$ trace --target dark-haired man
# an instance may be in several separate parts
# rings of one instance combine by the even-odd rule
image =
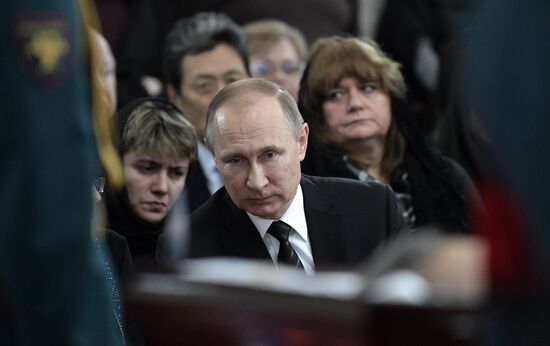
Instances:
[[[224,14],[208,12],[210,13],[200,13],[192,17],[178,20],[166,38],[163,59],[164,76],[168,95],[171,101],[181,109],[196,129],[199,139],[203,140],[206,118],[206,111],[211,100],[223,87],[232,82],[248,77],[248,59],[244,34],[236,23]],[[200,142],[198,148],[198,160],[191,164],[188,177],[187,192],[190,210],[199,206],[224,184],[217,170],[209,150]]]

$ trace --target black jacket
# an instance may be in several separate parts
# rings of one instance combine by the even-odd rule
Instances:
[[[468,221],[467,209],[469,200],[476,200],[477,192],[469,176],[463,168],[454,161],[445,157],[429,147],[422,136],[415,118],[406,105],[402,100],[392,99],[392,119],[405,139],[406,147],[403,160],[392,173],[390,179],[390,185],[403,203],[402,196],[407,195],[409,205],[404,205],[403,210],[407,211],[411,205],[414,216],[414,221],[409,220],[408,228],[416,228],[426,226],[435,226],[452,233],[468,233],[472,231]],[[358,175],[352,170],[341,152],[330,147],[318,145],[315,141],[310,141],[305,158],[302,162],[302,173],[320,176],[328,176],[358,179]]]
[[[300,183],[303,193],[305,214],[314,262],[317,269],[328,267],[352,265],[357,264],[366,259],[375,249],[389,238],[404,229],[404,221],[395,196],[387,185],[374,182],[360,182],[349,179],[313,177],[303,175]],[[217,192],[202,206],[191,214],[191,242],[190,253],[191,257],[209,257],[218,256],[241,257],[257,259],[270,259],[269,253],[257,230],[245,211],[237,208],[223,187]]]

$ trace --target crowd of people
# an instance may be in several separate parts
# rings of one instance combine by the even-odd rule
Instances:
[[[122,185],[113,170],[114,165],[101,156],[101,169],[89,164],[85,176],[93,186],[94,206],[88,206],[96,220],[91,252],[88,248],[83,262],[96,255],[107,274],[113,320],[121,340],[138,345],[144,342],[125,317],[121,299],[121,283],[138,270],[166,263],[172,240],[165,230],[173,215],[189,215],[185,258],[234,257],[269,262],[275,266],[292,266],[310,276],[326,268],[354,269],[397,238],[412,239],[426,230],[468,236],[482,232],[495,207],[485,204],[497,162],[478,153],[491,154],[487,141],[475,142],[481,132],[463,134],[469,122],[436,131],[451,107],[447,75],[435,77],[418,65],[436,39],[423,32],[414,39],[414,53],[402,51],[395,41],[395,23],[405,11],[392,1],[349,1],[341,14],[360,8],[362,15],[334,25],[333,33],[307,31],[286,17],[274,19],[266,15],[236,20],[231,6],[210,12],[178,8],[180,15],[159,27],[148,37],[158,45],[155,57],[132,58],[122,49],[130,45],[138,51],[132,29],[143,24],[137,20],[152,17],[146,10],[155,4],[140,0],[127,18],[131,22],[117,39],[114,57],[99,29],[87,30],[93,61],[91,75],[99,94],[93,100],[104,113],[103,123],[93,120],[96,133],[102,130],[98,124],[110,124],[119,158]],[[431,34],[444,26],[447,30],[438,51],[443,63],[463,63],[467,60],[449,59],[449,42],[459,37],[457,20],[445,22],[446,16],[422,13],[431,19]],[[360,36],[362,26],[357,24],[369,4],[377,9],[375,23],[380,23],[378,35]],[[462,139],[459,156],[440,143],[445,135]],[[0,302],[12,289],[1,276]],[[469,119],[475,119],[474,102],[465,105]],[[463,71],[462,66],[446,66],[438,72]],[[463,16],[471,4],[460,8]],[[97,278],[97,268],[92,266],[91,272]],[[146,70],[139,60],[148,60]],[[80,199],[89,200],[84,192]]]
[[[400,235],[412,236],[431,226],[443,233],[470,234],[472,230],[468,213],[469,201],[477,199],[477,192],[467,172],[456,162],[432,148],[407,100],[407,87],[400,63],[393,60],[373,41],[355,36],[329,36],[317,38],[310,46],[300,30],[280,20],[257,20],[241,26],[224,13],[202,12],[176,21],[165,37],[162,53],[163,89],[159,95],[133,101],[118,111],[119,152],[122,156],[125,185],[118,193],[112,193],[109,182],[103,195],[107,210],[107,227],[127,238],[133,262],[167,260],[166,250],[171,246],[171,236],[163,231],[169,213],[191,213],[187,258],[235,257],[272,261],[276,267],[282,264],[295,266],[310,275],[324,268],[351,268],[366,261],[376,250]],[[172,207],[180,194],[187,200],[188,211]]]

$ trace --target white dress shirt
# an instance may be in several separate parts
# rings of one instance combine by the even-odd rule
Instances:
[[[296,193],[289,207],[280,220],[291,226],[295,230],[290,233],[289,240],[292,246],[298,255],[306,273],[310,275],[315,273],[315,267],[312,254],[311,245],[308,235],[307,225],[305,216],[302,190],[299,184]],[[266,232],[272,223],[278,220],[266,219],[247,213],[259,232],[265,244],[276,267],[277,267],[277,258],[279,247],[279,241],[274,237]]]
[[[214,159],[209,149],[200,141],[197,148],[197,157],[200,165],[206,178],[207,182],[207,186],[210,194],[216,193],[215,192],[224,185],[223,180],[219,172],[216,167]]]

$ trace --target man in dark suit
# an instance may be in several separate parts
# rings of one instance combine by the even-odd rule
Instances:
[[[202,142],[206,119],[206,110],[211,100],[223,87],[232,82],[248,77],[248,57],[244,34],[238,25],[225,15],[218,13],[200,13],[192,17],[182,19],[176,22],[166,39],[163,60],[164,75],[169,99],[183,111],[186,117],[195,127],[200,140],[198,148],[197,160],[191,163],[188,173],[185,194],[187,195],[189,209],[193,210],[205,201],[224,184],[216,168],[209,150]]]
[[[217,166],[226,184],[191,215],[191,257],[229,256],[272,260],[276,266],[282,262],[304,268],[308,274],[325,267],[357,264],[370,255],[377,246],[404,228],[404,221],[393,193],[388,186],[374,182],[368,183],[336,178],[324,178],[301,175],[300,162],[305,157],[309,129],[299,112],[292,96],[274,83],[260,79],[247,79],[233,83],[222,90],[213,100],[207,112],[206,143],[212,151]]]

